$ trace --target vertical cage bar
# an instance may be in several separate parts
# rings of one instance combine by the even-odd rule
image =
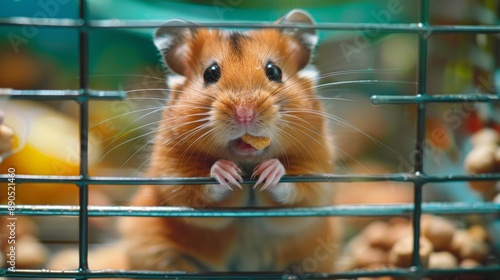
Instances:
[[[79,101],[80,109],[80,177],[83,179],[88,177],[88,117],[89,113],[88,106],[88,100],[85,98],[88,94],[88,74],[89,70],[88,51],[88,40],[87,19],[86,0],[80,0],[79,5],[79,17],[83,22],[83,26],[79,31],[79,63],[80,91],[84,98]],[[80,183],[79,186],[80,203],[79,212],[79,270],[84,271],[88,270],[88,196],[88,184],[84,183]]]
[[[418,180],[414,184],[414,201],[413,224],[413,256],[412,263],[414,267],[419,268],[421,266],[419,253],[420,243],[420,220],[422,212],[422,188],[425,182]],[[425,136],[426,103],[419,103],[417,109],[416,142],[415,147],[414,170],[415,173],[418,177],[424,173],[423,167],[424,155],[423,145],[425,138]],[[419,33],[418,46],[418,76],[417,78],[418,90],[417,94],[422,96],[426,94],[427,53],[427,40],[429,34],[423,33]],[[419,8],[419,26],[428,26],[429,20],[429,4],[428,0],[421,0]]]

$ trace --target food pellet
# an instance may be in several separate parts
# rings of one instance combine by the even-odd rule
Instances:
[[[255,136],[248,134],[246,134],[241,137],[241,138],[244,142],[250,145],[254,148],[260,150],[261,150],[269,146],[271,142],[271,139],[268,137],[261,137]]]

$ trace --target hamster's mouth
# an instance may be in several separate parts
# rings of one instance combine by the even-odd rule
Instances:
[[[259,150],[255,148],[249,144],[245,142],[240,138],[236,139],[231,141],[231,145],[236,152],[240,154],[247,155],[253,155],[261,153],[264,150]]]

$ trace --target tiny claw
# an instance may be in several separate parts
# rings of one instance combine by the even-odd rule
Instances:
[[[240,174],[241,171],[236,164],[230,161],[221,159],[214,163],[211,169],[211,176],[215,178],[221,185],[233,190],[229,183],[234,185],[241,189],[243,188],[239,182],[242,182],[243,180]]]
[[[265,177],[259,177],[255,184],[254,184],[252,188],[255,189],[256,189],[259,184],[263,182],[264,178]],[[262,189],[261,190],[262,192]]]
[[[253,187],[254,189],[263,182],[265,182],[260,191],[266,190],[268,188],[276,185],[285,173],[285,169],[282,163],[277,159],[272,159],[264,161],[260,164],[254,169],[254,173],[252,174],[252,178],[258,175],[259,178]]]

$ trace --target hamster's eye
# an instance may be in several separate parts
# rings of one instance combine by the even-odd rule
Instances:
[[[282,72],[280,68],[273,63],[272,62],[268,62],[265,67],[265,71],[266,75],[270,81],[281,82],[282,80]]]
[[[221,71],[219,65],[216,63],[214,63],[206,69],[204,73],[204,80],[205,84],[211,84],[215,83],[220,79],[221,75]]]

